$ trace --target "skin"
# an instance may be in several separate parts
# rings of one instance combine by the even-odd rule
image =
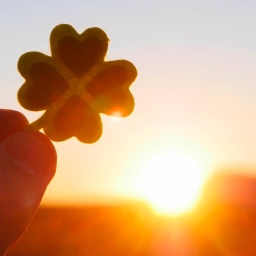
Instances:
[[[49,183],[55,174],[57,158],[55,149],[50,140],[43,133],[26,128],[28,121],[21,113],[12,110],[0,109],[0,256],[4,256],[10,247],[18,241],[27,228],[37,210],[46,189]]]

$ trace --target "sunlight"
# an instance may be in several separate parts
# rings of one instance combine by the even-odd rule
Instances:
[[[113,112],[112,112],[110,117],[113,122],[117,122],[121,121],[122,117],[122,113],[119,111],[115,111]]]
[[[181,214],[190,210],[194,207],[199,199],[202,186],[205,179],[204,169],[201,163],[186,152],[175,150],[168,150],[152,155],[141,168],[140,172],[137,178],[136,186],[145,200],[149,202],[156,211],[160,213],[176,215]]]

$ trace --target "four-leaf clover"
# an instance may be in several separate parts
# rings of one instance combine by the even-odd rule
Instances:
[[[36,121],[29,126],[37,130],[43,128],[46,135],[51,139],[55,141],[62,141],[74,136],[83,143],[92,143],[96,141],[101,137],[102,131],[102,126],[100,114],[127,116],[133,111],[134,105],[134,100],[132,95],[129,90],[129,87],[135,79],[137,75],[136,69],[132,63],[126,60],[105,61],[104,59],[108,48],[108,38],[104,31],[97,27],[86,29],[82,34],[78,34],[71,25],[62,24],[57,26],[51,31],[50,42],[52,56],[48,56],[39,52],[28,52],[21,56],[18,62],[18,70],[25,79],[25,83],[23,84],[18,92],[18,99],[21,105],[28,110],[37,111],[45,110],[45,113]]]

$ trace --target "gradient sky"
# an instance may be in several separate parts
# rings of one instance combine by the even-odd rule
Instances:
[[[256,35],[255,31],[256,21],[256,2],[251,0],[238,1],[218,0],[199,1],[187,0],[172,1],[112,0],[107,1],[45,0],[9,0],[0,2],[0,31],[1,35],[0,46],[0,107],[20,110],[32,122],[42,113],[32,113],[19,106],[16,97],[17,91],[24,81],[16,69],[18,57],[28,51],[40,51],[49,55],[49,36],[52,28],[61,23],[69,23],[80,33],[87,28],[97,26],[104,29],[110,39],[107,60],[126,59],[134,63],[138,71],[138,77],[131,89],[136,101],[136,106],[133,115],[119,121],[103,116],[104,132],[100,141],[92,145],[85,145],[74,139],[55,144],[58,154],[58,170],[55,178],[49,187],[44,202],[70,202],[95,200],[95,196],[131,197],[133,193],[131,189],[137,166],[150,151],[169,146],[185,148],[207,161],[211,169],[216,169],[229,166],[236,168],[245,167],[253,170],[256,166]]]

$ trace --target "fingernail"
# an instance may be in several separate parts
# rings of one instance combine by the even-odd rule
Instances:
[[[39,178],[43,178],[46,177],[50,179],[52,178],[55,172],[56,166],[56,152],[54,148],[46,136],[37,132],[33,132],[25,131],[23,132],[19,132],[13,135],[8,137],[5,142],[6,144],[6,150],[7,156],[10,162],[16,167],[22,171]]]

